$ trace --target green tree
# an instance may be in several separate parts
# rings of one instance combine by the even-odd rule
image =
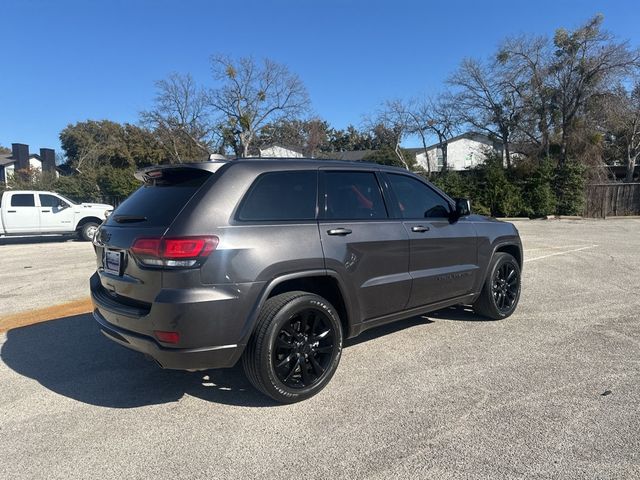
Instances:
[[[585,166],[581,163],[569,160],[560,164],[557,169],[556,176],[557,213],[560,215],[581,215],[584,209],[585,193]]]
[[[90,201],[99,201],[103,195],[98,186],[96,176],[88,174],[85,175],[61,176],[54,181],[54,190],[59,193],[77,202]]]
[[[507,175],[500,156],[494,156],[488,158],[485,163],[476,167],[476,172],[478,176],[478,186],[476,197],[480,204],[486,206],[492,216],[513,216],[522,213],[522,192],[518,185],[510,179]]]
[[[344,129],[337,129],[331,128],[328,133],[328,144],[322,150],[326,152],[360,151],[365,150],[371,150],[375,148],[375,144],[374,139],[371,133],[367,131],[360,131],[354,125],[349,125]]]
[[[554,166],[554,161],[549,158],[545,158],[539,164],[527,177],[524,195],[525,207],[526,212],[529,216],[536,217],[540,217],[556,213],[557,199],[554,190],[555,171]]]
[[[140,185],[140,181],[134,178],[135,169],[123,169],[103,168],[97,176],[96,181],[101,193],[102,194],[108,196],[126,197],[135,191]]]

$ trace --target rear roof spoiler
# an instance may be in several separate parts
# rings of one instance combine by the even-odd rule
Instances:
[[[191,163],[170,164],[150,166],[139,170],[134,174],[135,178],[143,182],[147,182],[157,176],[161,176],[163,170],[180,170],[187,169],[208,171],[212,173],[216,172],[220,167],[230,162],[226,160],[217,160],[215,161],[210,161]]]

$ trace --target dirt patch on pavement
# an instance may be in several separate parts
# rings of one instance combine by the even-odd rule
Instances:
[[[14,328],[21,327],[60,318],[92,312],[93,307],[90,298],[86,298],[81,300],[66,303],[49,307],[22,312],[0,318],[0,333],[7,331]]]

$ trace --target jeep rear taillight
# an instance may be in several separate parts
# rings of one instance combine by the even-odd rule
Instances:
[[[153,237],[139,238],[135,240],[130,250],[142,265],[146,266],[180,268],[186,268],[198,266],[208,257],[210,253],[216,249],[219,241],[218,237],[214,236],[192,236],[188,237],[183,237],[163,238]]]

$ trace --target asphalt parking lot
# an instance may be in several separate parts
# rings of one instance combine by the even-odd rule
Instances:
[[[163,371],[134,352],[128,351],[102,338],[89,315],[79,315],[0,333],[0,478],[381,478],[640,478],[640,220],[518,222],[525,247],[523,292],[518,312],[505,321],[481,321],[466,309],[451,309],[379,328],[347,343],[338,372],[321,395],[292,406],[277,406],[253,390],[238,369],[192,373]],[[17,247],[36,264],[35,252],[49,256],[50,249],[21,244],[0,246],[0,292],[3,312],[17,291],[8,291],[22,263],[8,263],[7,254]],[[87,244],[68,242],[60,246],[84,252]],[[78,266],[69,283],[83,275],[86,288],[84,267]]]
[[[93,247],[90,242],[83,242],[68,238],[51,236],[33,239],[11,237],[0,239],[0,318],[12,314],[47,307],[88,297],[87,286],[89,277],[95,269],[96,262]]]

